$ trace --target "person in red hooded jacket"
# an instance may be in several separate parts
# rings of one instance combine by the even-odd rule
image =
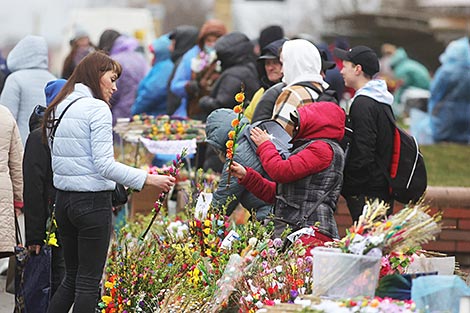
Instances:
[[[270,139],[270,135],[258,128],[254,128],[251,132],[251,138],[257,146],[257,153],[267,174],[271,177],[273,181],[266,180],[257,172],[250,168],[245,168],[234,161],[230,170],[233,176],[239,178],[239,183],[245,186],[249,191],[262,200],[274,204],[274,220],[275,226],[274,237],[280,237],[288,223],[294,230],[318,224],[319,232],[331,238],[339,238],[336,222],[333,216],[338,198],[340,194],[345,156],[339,142],[344,136],[345,113],[337,104],[330,102],[315,102],[299,108],[290,115],[294,125],[291,153],[287,160],[281,157]]]

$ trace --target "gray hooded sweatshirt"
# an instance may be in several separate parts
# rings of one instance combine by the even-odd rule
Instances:
[[[8,76],[3,90],[0,97],[0,103],[8,108],[13,115],[19,128],[23,146],[29,133],[29,118],[35,106],[39,104],[44,105],[46,102],[44,91],[46,83],[57,78],[48,71],[48,49],[46,41],[43,37],[29,35],[24,38],[12,49],[7,58],[7,64],[8,68],[12,73]]]

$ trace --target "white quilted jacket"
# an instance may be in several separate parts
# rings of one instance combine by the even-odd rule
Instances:
[[[113,190],[116,182],[140,191],[143,186],[147,175],[146,171],[128,166],[115,161],[114,156],[112,126],[112,117],[110,109],[104,101],[92,97],[91,89],[80,83],[75,85],[75,90],[63,101],[56,108],[55,117],[57,119],[70,102],[80,97],[84,97],[71,105],[64,115],[57,129],[52,149],[52,165],[54,186],[60,190],[69,191],[100,191]]]

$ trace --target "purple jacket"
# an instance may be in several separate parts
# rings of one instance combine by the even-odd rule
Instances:
[[[149,64],[142,54],[136,51],[136,49],[139,45],[138,41],[134,38],[123,35],[117,38],[110,52],[110,56],[122,66],[122,73],[117,82],[117,90],[113,95],[111,100],[113,117],[113,126],[118,118],[125,117],[131,117],[131,107],[135,101],[137,93],[138,86],[140,82],[145,76],[149,69]]]

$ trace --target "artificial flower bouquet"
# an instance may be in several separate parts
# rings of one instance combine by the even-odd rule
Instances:
[[[440,231],[441,212],[430,216],[428,208],[421,203],[407,206],[399,212],[386,218],[387,205],[377,200],[371,203],[367,203],[362,214],[357,222],[348,230],[345,237],[330,244],[334,249],[317,248],[313,250],[314,258],[314,271],[313,294],[318,295],[324,295],[334,298],[361,296],[373,296],[375,291],[382,265],[383,274],[389,274],[402,271],[410,261],[408,257],[404,257],[403,253],[433,239]]]
[[[407,206],[397,213],[386,218],[386,211],[389,207],[384,203],[377,200],[366,205],[363,212],[358,221],[347,232],[346,236],[339,241],[335,242],[333,246],[339,248],[342,252],[363,255],[381,256],[395,252],[399,253],[408,250],[435,239],[435,236],[440,232],[441,228],[442,213],[438,213],[431,215],[427,206],[421,203]]]

